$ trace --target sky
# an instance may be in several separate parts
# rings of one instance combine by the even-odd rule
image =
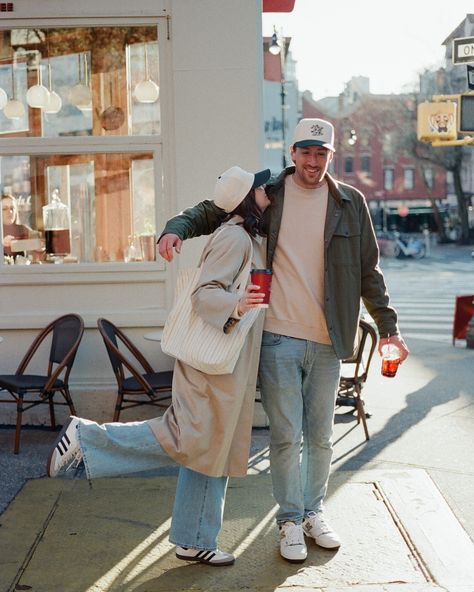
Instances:
[[[445,48],[441,44],[469,13],[474,13],[474,0],[450,0],[442,3],[431,0],[322,0],[296,0],[293,13],[262,13],[262,31],[264,36],[271,36],[274,24],[283,36],[292,38],[290,48],[293,58],[297,63],[296,69],[300,91],[310,90],[316,100],[328,96],[336,96],[344,90],[344,84],[353,76],[365,76],[370,78],[370,92],[375,93],[397,93],[412,89],[423,69],[443,64]]]

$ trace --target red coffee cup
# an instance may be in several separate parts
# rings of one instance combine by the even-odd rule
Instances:
[[[262,303],[256,306],[262,308],[268,308],[270,296],[271,288],[272,274],[272,270],[268,269],[253,269],[251,272],[251,283],[260,287],[259,292],[264,293],[264,299]]]

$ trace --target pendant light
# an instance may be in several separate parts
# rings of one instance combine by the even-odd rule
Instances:
[[[149,69],[147,49],[147,45],[146,42],[144,46],[145,64],[145,80],[140,82],[135,86],[134,91],[134,95],[137,101],[141,103],[153,103],[157,101],[159,97],[159,86],[150,78]]]
[[[50,56],[50,50],[48,33],[46,33],[47,37],[46,38],[48,58],[48,83],[49,97],[48,101],[46,105],[43,109],[43,112],[47,114],[56,114],[61,110],[62,106],[62,100],[58,93],[53,90],[52,79],[52,70]]]
[[[37,69],[37,84],[33,85],[27,90],[26,97],[27,102],[30,107],[35,108],[39,108],[43,109],[48,104],[49,96],[49,91],[42,83],[41,63],[39,62]]]
[[[48,55],[48,78],[49,98],[47,104],[43,109],[43,112],[49,114],[56,114],[61,110],[62,106],[62,100],[58,93],[55,92],[52,88],[52,71],[50,61]]]
[[[88,74],[87,57],[84,52],[84,65],[85,77],[84,82],[82,82],[81,67],[81,56],[79,53],[79,82],[70,90],[69,97],[70,102],[79,109],[83,111],[92,109],[92,94],[88,82]]]

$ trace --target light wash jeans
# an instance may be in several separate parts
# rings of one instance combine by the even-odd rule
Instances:
[[[278,524],[289,521],[299,524],[310,511],[321,511],[324,498],[326,494],[332,456],[332,437],[336,395],[340,374],[340,363],[332,346],[280,335],[264,331],[262,341],[259,376],[262,403],[269,418],[270,428],[270,462],[274,496],[279,506],[276,519]],[[302,460],[300,456],[302,437],[303,441]]]
[[[79,419],[78,433],[86,474],[89,479],[130,475],[155,470],[159,468],[176,464],[161,447],[147,422],[112,423],[98,424],[89,420]],[[210,477],[180,465],[169,539],[173,544],[190,548],[212,550],[217,549],[217,540],[222,524],[228,477]]]

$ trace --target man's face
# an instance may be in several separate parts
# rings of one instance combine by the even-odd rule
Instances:
[[[333,157],[333,152],[326,148],[314,145],[300,148],[290,147],[290,152],[291,158],[294,163],[296,168],[295,177],[295,181],[302,187],[311,189],[316,187],[323,179],[327,171],[329,164]]]

